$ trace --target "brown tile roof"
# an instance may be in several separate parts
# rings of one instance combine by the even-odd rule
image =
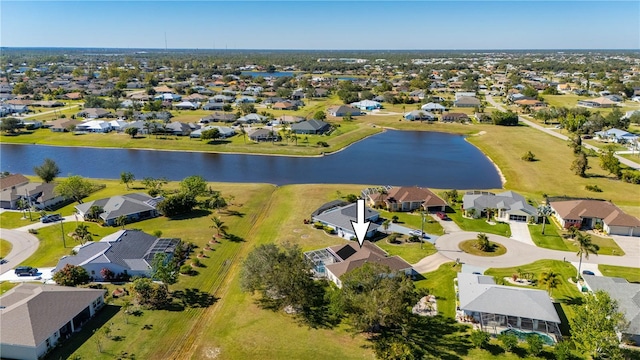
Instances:
[[[0,190],[3,190],[11,188],[22,184],[27,183],[30,181],[24,175],[20,174],[14,174],[1,178],[0,179]]]
[[[580,220],[583,218],[597,218],[602,219],[607,225],[620,226],[627,226],[640,227],[640,220],[632,216],[625,213],[611,202],[595,200],[571,200],[567,201],[554,201],[550,203],[551,207],[557,212],[559,216],[566,220]]]
[[[348,256],[342,262],[326,265],[326,268],[337,277],[339,277],[361,266],[367,262],[375,262],[387,266],[393,271],[399,271],[407,269],[411,267],[411,265],[398,256],[387,257],[385,251],[369,241],[365,241],[361,249],[356,242],[351,242],[345,245],[336,246],[328,248],[336,254],[347,254]]]
[[[423,202],[423,205],[430,206],[446,205],[446,202],[428,189],[419,187],[394,187],[389,191],[387,201],[391,202],[395,201],[400,203],[405,202]]]

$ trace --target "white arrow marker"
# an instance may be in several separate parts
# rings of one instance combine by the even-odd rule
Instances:
[[[356,213],[357,222],[351,221],[352,226],[358,240],[360,247],[362,247],[370,222],[365,222],[365,204],[364,199],[358,199],[357,202],[357,215]]]

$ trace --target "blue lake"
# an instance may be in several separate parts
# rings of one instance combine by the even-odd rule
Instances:
[[[95,148],[0,144],[0,170],[15,173],[34,174],[33,167],[41,164],[45,158],[52,158],[61,169],[61,176],[72,174],[86,177],[119,179],[121,171],[130,171],[139,179],[146,177],[165,177],[170,180],[180,180],[189,175],[200,175],[209,181],[288,184],[323,183],[422,186],[440,188],[473,189],[501,188],[502,184],[496,169],[486,156],[459,135],[433,132],[386,131],[356,143],[337,153],[321,157],[296,157],[188,152]]]

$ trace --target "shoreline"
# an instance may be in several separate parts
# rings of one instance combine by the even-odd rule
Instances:
[[[330,152],[322,152],[321,154],[309,155],[286,154],[266,153],[257,153],[232,151],[228,152],[222,151],[187,150],[175,149],[159,149],[149,148],[127,147],[129,148],[117,147],[94,146],[88,145],[53,145],[49,144],[27,143],[0,142],[0,144],[13,145],[29,145],[55,147],[80,148],[101,149],[130,150],[149,151],[164,152],[162,151],[171,152],[200,153],[207,154],[218,154],[222,155],[226,154],[235,155],[247,155],[270,156],[275,156],[301,158],[314,158],[327,156],[341,152],[352,145],[373,136],[383,133],[388,129],[384,127],[375,127],[382,129],[382,131],[371,134],[352,142],[341,148]]]
[[[499,176],[501,181],[502,187],[504,189],[507,182],[507,180],[500,168],[492,158],[481,150],[481,149],[467,139],[467,136],[465,136],[465,141],[476,148],[479,151],[492,163],[497,172]],[[479,136],[484,135],[482,131],[472,136]]]

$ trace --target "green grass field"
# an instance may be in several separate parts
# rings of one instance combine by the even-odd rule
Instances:
[[[3,239],[0,239],[0,258],[2,258],[9,254],[11,251],[12,247],[13,247],[11,243]]]
[[[530,233],[535,244],[540,247],[556,250],[577,252],[578,248],[573,240],[569,238],[565,238],[567,231],[561,230],[563,231],[558,230],[555,224],[551,223],[546,225],[544,235],[542,235],[542,224],[530,225],[529,226]],[[593,243],[598,245],[600,249],[597,254],[606,255],[614,255],[621,256],[625,254],[624,252],[613,239],[598,236],[590,234]]]
[[[40,215],[36,212],[31,212],[31,218],[30,220],[28,211],[25,218],[22,212],[5,211],[0,214],[0,227],[7,229],[12,229],[17,228],[39,222]]]
[[[490,242],[491,246],[491,251],[483,251],[477,248],[477,239],[470,239],[459,243],[459,248],[466,253],[478,256],[483,256],[488,257],[504,255],[507,251],[503,245],[496,242]]]
[[[623,278],[630,282],[640,283],[640,268],[633,268],[601,264],[597,266],[601,272],[604,276],[617,277]]]
[[[398,224],[418,230],[422,229],[422,217],[419,213],[415,212],[410,213],[408,212],[391,212],[381,209],[377,209],[381,217],[385,219],[391,220],[393,216],[398,216]],[[442,226],[430,216],[425,214],[424,228],[424,232],[435,235],[442,235],[444,232]]]
[[[437,251],[434,245],[428,242],[424,242],[421,249],[420,243],[408,243],[404,242],[401,244],[392,244],[386,241],[386,239],[382,239],[374,243],[386,251],[390,256],[397,255],[401,257],[410,264],[415,264],[423,258],[436,253]]]

